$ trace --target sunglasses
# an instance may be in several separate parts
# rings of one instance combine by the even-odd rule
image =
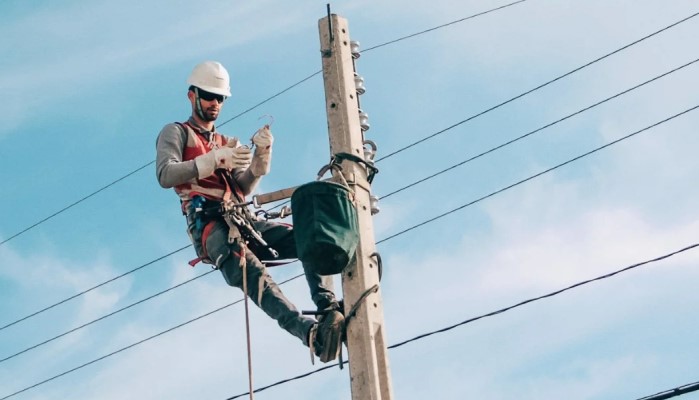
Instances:
[[[196,88],[198,93],[199,98],[200,98],[206,101],[211,101],[216,100],[220,103],[223,103],[226,98],[226,96],[221,95],[205,91],[199,88]]]

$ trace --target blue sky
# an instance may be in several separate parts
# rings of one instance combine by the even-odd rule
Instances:
[[[2,2],[1,74],[0,176],[5,184],[0,239],[5,239],[154,159],[155,137],[164,124],[189,117],[185,80],[195,63],[217,59],[230,70],[233,94],[219,118],[221,123],[321,69],[317,21],[325,15],[325,3],[266,1],[244,3],[175,1],[158,4],[129,1]],[[381,287],[389,345],[698,243],[697,177],[698,109],[592,155],[380,244],[385,266]],[[699,380],[696,309],[699,250],[691,251],[397,348],[389,353],[395,398],[578,399],[633,399]],[[369,90],[360,100],[372,123],[366,137],[378,142],[379,158],[533,88],[699,11],[694,0],[529,1],[364,53],[356,65]],[[159,188],[152,165],[0,246],[0,327],[188,244],[175,193]],[[373,222],[378,241],[699,104],[696,63],[499,150],[383,200]],[[532,93],[380,162],[373,192],[381,196],[699,58],[699,17],[695,17]],[[192,399],[224,399],[247,391],[243,307],[238,304],[13,397],[19,399]],[[1,398],[242,298],[216,272],[0,364]],[[262,124],[260,116],[274,115],[275,151],[271,174],[263,180],[259,193],[307,183],[329,158],[322,77],[318,75],[219,128],[226,134],[247,138]],[[0,332],[0,359],[208,271],[206,266],[188,267],[193,252],[188,249]],[[332,3],[333,11],[349,20],[350,34],[364,49],[508,3],[485,0],[412,2],[358,0]],[[252,313],[255,384],[261,387],[311,370],[307,349],[255,308]],[[350,398],[348,370],[333,369],[256,394],[257,399]],[[281,287],[301,309],[312,308],[304,280],[296,279]],[[300,274],[300,264],[271,270],[278,282]]]

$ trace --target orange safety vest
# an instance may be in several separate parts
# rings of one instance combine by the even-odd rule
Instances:
[[[207,199],[221,202],[230,199],[232,194],[240,202],[244,201],[244,195],[238,186],[230,172],[221,170],[216,170],[214,174],[201,179],[194,178],[188,182],[175,186],[174,189],[180,198],[182,205],[183,214],[187,214],[187,210],[191,199],[195,196],[202,196]],[[176,123],[187,133],[187,139],[182,158],[183,161],[189,161],[212,150],[226,145],[228,138],[216,132],[212,133],[210,140],[187,122],[184,123]]]

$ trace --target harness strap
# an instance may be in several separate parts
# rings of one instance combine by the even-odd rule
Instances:
[[[204,228],[202,232],[201,244],[203,253],[201,257],[198,257],[188,262],[191,267],[193,267],[198,263],[202,261],[206,263],[213,264],[212,260],[208,257],[208,253],[206,249],[206,242],[211,232],[215,225],[215,220],[207,223]]]

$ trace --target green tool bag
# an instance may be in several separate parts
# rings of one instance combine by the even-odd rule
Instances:
[[[331,275],[341,273],[354,258],[359,239],[356,207],[354,203],[354,193],[347,187],[336,183],[324,181],[315,181],[298,187],[294,192],[291,198],[291,204],[295,238],[298,258],[305,263],[313,271],[321,275]]]

